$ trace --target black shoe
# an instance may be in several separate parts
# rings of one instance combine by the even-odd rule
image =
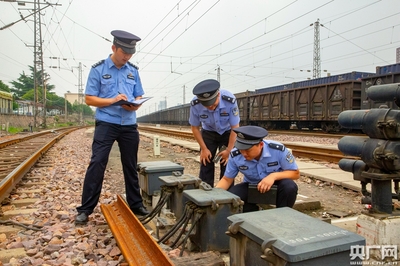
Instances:
[[[86,224],[88,221],[88,215],[86,213],[82,212],[83,213],[79,213],[76,217],[75,222],[75,224]]]
[[[144,216],[150,213],[148,210],[146,210],[143,206],[138,208],[133,208],[131,209],[132,211],[135,215]]]

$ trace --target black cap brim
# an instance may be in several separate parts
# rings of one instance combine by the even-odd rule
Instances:
[[[205,101],[200,101],[199,99],[199,101],[202,105],[206,107],[211,106],[216,102],[217,98],[218,97],[213,97],[215,98]]]
[[[119,45],[119,46],[125,53],[130,54],[134,54],[136,52],[136,48],[129,48]]]
[[[249,149],[255,145],[256,144],[248,144],[242,143],[238,141],[236,141],[234,145],[237,149],[241,150],[245,150]]]

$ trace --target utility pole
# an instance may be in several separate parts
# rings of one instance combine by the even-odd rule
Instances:
[[[43,117],[42,126],[46,129],[46,97],[44,81],[43,57],[42,46],[41,23],[41,16],[40,12],[34,12],[34,115],[34,126],[37,127],[38,105],[39,100],[38,89],[39,83],[37,74],[41,72],[42,78],[42,89],[43,107],[42,109],[43,113]],[[39,0],[34,0],[34,11],[39,10],[40,8],[40,4]]]
[[[58,67],[56,66],[50,66],[50,68],[58,68],[59,70],[63,69],[68,70],[73,72],[73,69],[76,68],[78,69],[78,99],[77,103],[79,106],[79,122],[82,126],[83,122],[83,112],[84,96],[83,91],[82,72],[83,72],[82,68],[82,64],[80,61],[79,64],[80,65],[71,67],[71,69],[61,68],[59,63]],[[51,57],[51,59],[58,59],[60,62],[60,58],[58,57]],[[64,108],[66,113],[65,118],[67,118],[67,107]],[[65,58],[63,58],[63,60],[68,60]],[[67,102],[66,105],[67,106]]]
[[[78,82],[78,102],[80,106],[80,124],[83,125],[83,91],[82,74],[82,65],[80,61],[79,64],[79,68],[78,66],[79,71],[78,78],[79,79]]]
[[[181,104],[185,104],[185,85],[183,85],[183,103]]]
[[[320,49],[320,26],[324,26],[323,25],[319,23],[319,19],[316,19],[318,20],[314,23],[310,24],[310,26],[314,25],[314,46],[313,65],[313,79],[322,77],[321,76],[321,68]]]
[[[220,67],[219,64],[216,70],[217,70],[217,81],[220,82]]]

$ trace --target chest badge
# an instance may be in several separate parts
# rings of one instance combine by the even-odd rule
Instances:
[[[130,72],[127,76],[128,79],[133,79],[134,81],[135,78],[133,74],[131,73]]]
[[[109,74],[105,74],[101,77],[104,79],[110,79],[112,76]]]

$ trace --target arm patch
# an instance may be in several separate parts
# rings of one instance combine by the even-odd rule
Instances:
[[[233,104],[234,102],[235,104],[236,98],[225,95],[222,95],[222,99],[229,102]]]
[[[139,67],[128,61],[127,63],[131,66],[137,69],[138,71],[139,69]]]
[[[273,143],[269,143],[268,145],[270,148],[278,150],[283,151],[285,150],[285,146],[280,144]]]
[[[105,61],[106,60],[102,60],[98,62],[93,65],[92,64],[92,68],[95,68],[100,65],[104,63]]]

